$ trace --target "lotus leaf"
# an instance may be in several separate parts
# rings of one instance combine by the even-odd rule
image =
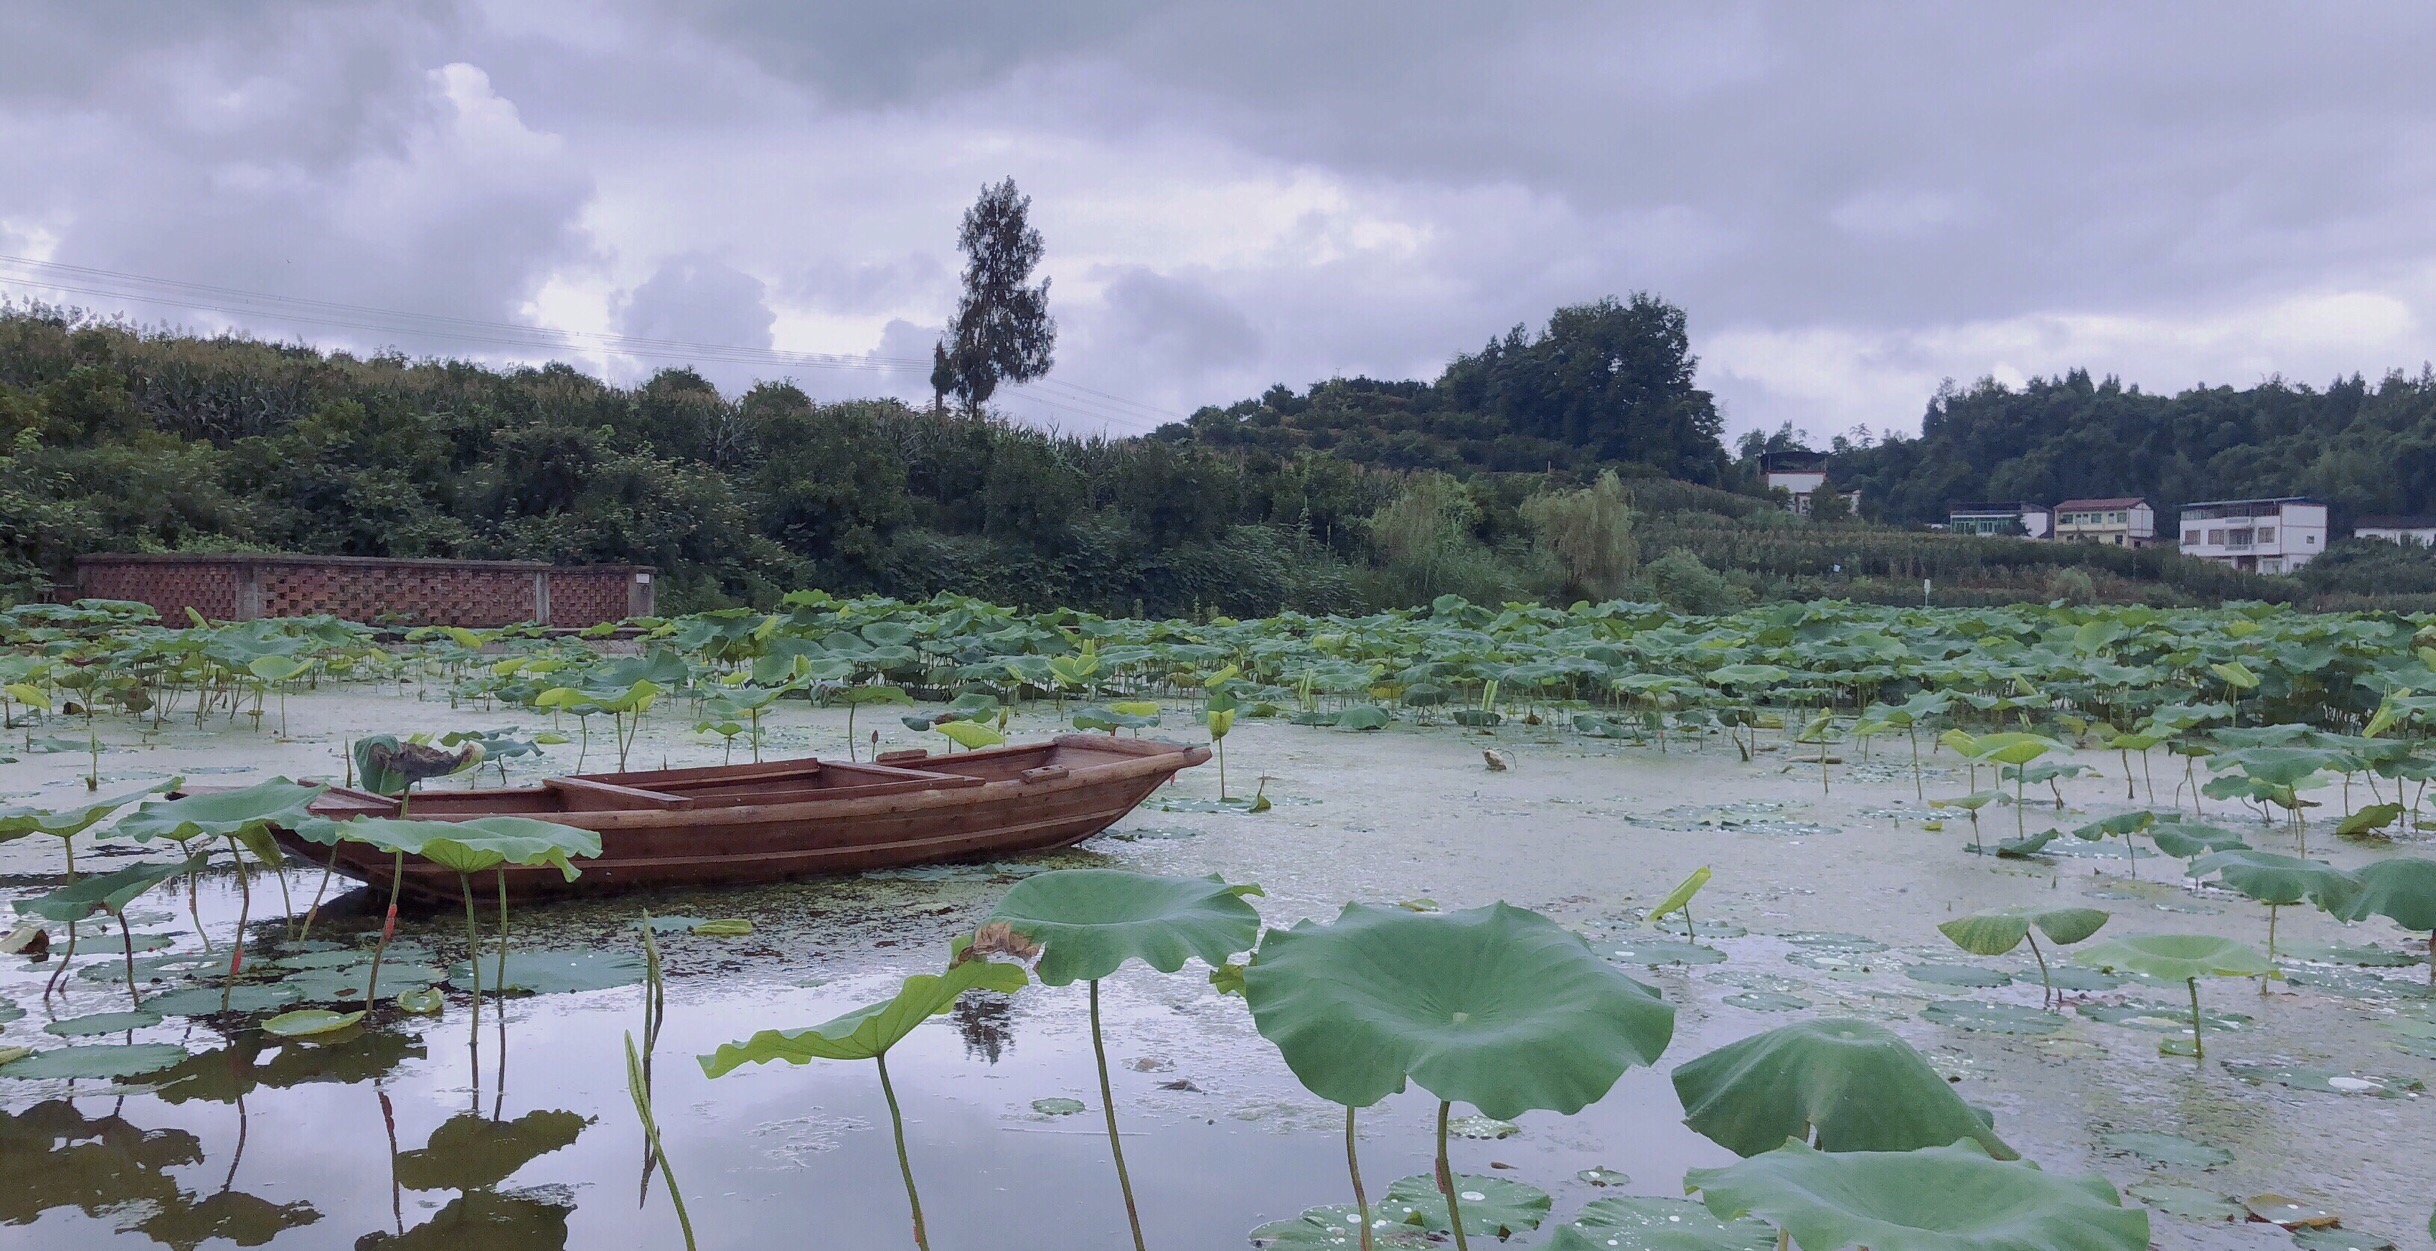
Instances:
[[[1697,1201],[1667,1198],[1619,1197],[1594,1200],[1571,1222],[1558,1228],[1546,1251],[1766,1251],[1775,1245],[1775,1234],[1765,1222],[1748,1217],[1722,1221]]]
[[[973,960],[951,966],[944,974],[918,974],[908,978],[891,999],[861,1008],[816,1026],[794,1030],[763,1030],[744,1041],[721,1044],[712,1055],[698,1057],[706,1076],[717,1078],[744,1064],[781,1060],[802,1065],[815,1059],[862,1060],[878,1058],[928,1018],[946,1013],[961,994],[974,989],[1012,994],[1029,982],[1021,966],[988,960]]]
[[[63,923],[82,919],[98,911],[118,915],[131,901],[163,882],[201,868],[209,857],[197,856],[184,861],[136,863],[106,874],[82,878],[70,885],[32,899],[18,900],[14,906],[20,912]]]
[[[117,823],[113,831],[144,843],[159,837],[184,844],[197,837],[234,839],[265,863],[277,863],[281,857],[269,833],[273,827],[293,829],[309,818],[308,805],[326,789],[318,784],[298,784],[283,778],[275,778],[243,789],[195,794],[172,800],[143,803]]]
[[[1727,958],[1724,952],[1715,948],[1675,939],[1657,938],[1631,938],[1604,945],[1598,951],[1607,958],[1620,962],[1654,967],[1673,964],[1694,965],[1721,963]]]
[[[1086,1110],[1086,1105],[1078,1100],[1062,1097],[1054,1097],[1035,1100],[1030,1105],[1033,1111],[1044,1116],[1055,1117],[1078,1114]]]
[[[2358,877],[2324,862],[2247,849],[2216,851],[2193,862],[2190,871],[2192,877],[2219,876],[2226,886],[2260,903],[2279,906],[2312,902],[2339,916],[2363,887]]]
[[[2436,932],[2436,860],[2413,857],[2394,857],[2367,865],[2356,872],[2363,889],[2342,915],[2348,920],[2360,920],[2373,915],[2387,916],[2407,931]]]
[[[2013,978],[2003,971],[1968,964],[1921,964],[1906,967],[1904,973],[1909,978],[1926,984],[1978,988],[1993,988],[2009,985]]]
[[[2100,1141],[2105,1150],[2133,1155],[2152,1163],[2210,1169],[2232,1162],[2233,1153],[2222,1148],[2170,1134],[2150,1132],[2126,1132],[2107,1135]]]
[[[1257,885],[1230,885],[1217,877],[1162,877],[1110,869],[1079,869],[1040,873],[1014,885],[989,916],[1041,946],[1037,975],[1044,985],[1055,986],[1106,978],[1130,959],[1140,959],[1161,973],[1174,973],[1193,957],[1215,967],[1252,946],[1259,933],[1260,916],[1244,897],[1262,894]]]
[[[1980,913],[1941,924],[1938,929],[1957,946],[1975,955],[1994,956],[2009,953],[2028,938],[2033,925],[2059,945],[2068,945],[2088,939],[2107,923],[2110,914],[2098,909],[2069,907],[2053,909],[2016,909]]]
[[[640,954],[623,950],[559,949],[512,951],[506,955],[501,984],[492,987],[491,980],[498,972],[495,962],[487,957],[481,972],[482,985],[491,989],[537,994],[582,992],[634,984],[645,979],[645,962]],[[450,966],[445,979],[453,985],[468,986],[474,984],[474,971],[461,960]],[[384,983],[395,977],[389,966],[383,966]]]
[[[1826,1151],[1906,1151],[1970,1138],[2001,1159],[2016,1156],[1913,1048],[1881,1025],[1842,1017],[1794,1024],[1737,1041],[1677,1067],[1671,1077],[1691,1128],[1742,1156],[1755,1156],[1783,1145],[1789,1139],[1812,1141]]]
[[[2160,1179],[2152,1178],[2127,1187],[2127,1192],[2149,1206],[2172,1215],[2200,1221],[2221,1222],[2247,1218],[2247,1212],[2237,1201],[2218,1192]]]
[[[19,806],[0,807],[0,844],[37,833],[60,838],[69,838],[88,829],[122,807],[164,789],[175,789],[183,780],[174,778],[143,789],[54,810]]]
[[[125,1032],[159,1024],[162,1018],[154,1011],[139,1010],[92,1014],[50,1022],[43,1026],[44,1032],[61,1037],[83,1037]]]
[[[35,1079],[84,1078],[116,1079],[145,1075],[173,1067],[189,1058],[187,1049],[172,1043],[76,1045],[37,1052],[0,1066],[0,1078]]]
[[[1654,1063],[1672,1037],[1675,1012],[1655,992],[1600,961],[1578,937],[1539,914],[1503,904],[1437,915],[1350,904],[1334,923],[1268,931],[1245,978],[1245,992],[1259,1031],[1277,1045],[1300,1081],[1317,1095],[1348,1107],[1366,1107],[1404,1088],[1408,1076],[1443,1101],[1469,1103],[1487,1115],[1508,1120],[1535,1108],[1570,1114],[1603,1096],[1628,1066]]]
[[[175,1016],[213,1016],[223,1012],[246,1013],[261,1012],[283,1007],[298,998],[294,989],[282,983],[270,985],[240,985],[231,990],[198,986],[155,994],[145,1001],[147,1010]]]
[[[2150,828],[2149,835],[2159,850],[2170,856],[2187,860],[2214,851],[2243,849],[2249,845],[2237,834],[2216,827],[2195,822],[2162,821]]]
[[[343,1013],[320,1009],[302,1009],[280,1013],[262,1022],[261,1027],[266,1033],[283,1038],[302,1038],[330,1034],[358,1025],[366,1015],[362,1010]]]
[[[2271,966],[2256,950],[2230,939],[2205,935],[2129,935],[2074,953],[2079,964],[2108,971],[2127,971],[2171,982],[2182,982],[2204,977],[2261,976],[2271,972]]]
[[[433,821],[364,817],[338,824],[341,837],[385,851],[415,855],[456,872],[469,874],[507,864],[526,866],[546,864],[557,868],[567,882],[581,876],[571,857],[597,857],[602,849],[597,832],[526,817],[495,816],[461,821]]]
[[[1921,1013],[1923,1019],[1950,1027],[1989,1033],[2042,1035],[2056,1032],[2063,1027],[2063,1022],[2053,1014],[2017,1005],[1961,1000],[1947,1000],[1930,1003]]]
[[[1914,1151],[1829,1153],[1792,1143],[1724,1168],[1690,1170],[1685,1187],[1699,1191],[1713,1215],[1729,1219],[1749,1214],[1767,1219],[1804,1248],[1868,1247],[1882,1251],[2145,1251],[2151,1235],[2146,1211],[2123,1207],[2113,1186],[2100,1176],[2059,1177],[2020,1162],[1998,1162],[1969,1142]]]

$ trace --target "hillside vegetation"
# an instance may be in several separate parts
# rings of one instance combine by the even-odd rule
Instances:
[[[43,598],[86,551],[287,550],[329,554],[641,562],[660,568],[668,611],[774,602],[796,587],[918,598],[947,590],[1019,605],[1158,617],[1366,611],[1461,595],[1475,602],[1635,599],[1712,613],[1768,600],[1829,596],[1916,605],[1927,577],[1944,605],[2064,600],[2172,604],[2309,597],[2316,587],[2236,574],[2167,554],[2090,550],[1793,519],[1756,494],[1753,459],[1725,451],[1713,400],[1697,387],[1680,309],[1640,296],[1559,311],[1537,335],[1518,330],[1454,361],[1436,382],[1335,380],[1214,409],[1139,439],[1074,438],[880,400],[818,405],[789,382],[765,382],[732,399],[683,368],[618,388],[562,365],[511,369],[153,331],[45,308],[0,310],[0,599]],[[2324,589],[2354,606],[2436,585],[2386,558]],[[1891,463],[1886,444],[1849,462]]]

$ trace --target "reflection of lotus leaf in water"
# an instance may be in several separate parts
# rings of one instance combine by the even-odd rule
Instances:
[[[173,1067],[189,1057],[187,1049],[172,1043],[74,1045],[41,1051],[0,1066],[0,1078],[29,1079],[71,1078],[123,1078],[145,1075]]]
[[[176,1066],[145,1078],[159,1099],[173,1105],[195,1100],[229,1104],[257,1089],[285,1089],[308,1084],[353,1084],[384,1076],[405,1061],[425,1058],[424,1043],[416,1035],[375,1029],[336,1047],[287,1046],[258,1032],[240,1032],[229,1046],[196,1054]],[[271,1056],[266,1062],[259,1058],[267,1051]]]
[[[61,1037],[82,1037],[126,1032],[159,1024],[162,1018],[154,1012],[148,1010],[107,1012],[59,1020],[43,1025],[44,1032]]]
[[[0,1226],[30,1225],[47,1210],[72,1207],[91,1217],[137,1204],[163,1208],[176,1202],[181,1192],[167,1169],[201,1164],[203,1156],[199,1139],[184,1130],[142,1130],[119,1116],[85,1117],[69,1099],[40,1102],[19,1112],[0,1111]]]
[[[261,1246],[285,1231],[317,1223],[322,1215],[307,1201],[276,1204],[255,1195],[225,1190],[191,1203],[180,1201],[168,1203],[134,1228],[166,1246],[188,1251],[214,1239],[226,1239],[242,1247]]]
[[[398,1184],[409,1190],[476,1190],[497,1185],[536,1158],[573,1144],[592,1119],[569,1111],[537,1110],[510,1121],[494,1121],[474,1113],[458,1113],[435,1129],[424,1148],[402,1152],[395,1158]]]
[[[2232,1162],[2233,1153],[2225,1149],[2172,1134],[2152,1132],[2126,1132],[2105,1135],[2100,1144],[2108,1151],[2132,1155],[2151,1163],[2211,1169]]]
[[[1600,1199],[1588,1204],[1572,1222],[1558,1228],[1546,1251],[1765,1251],[1775,1245],[1774,1232],[1765,1222],[1747,1217],[1721,1222],[1704,1205],[1692,1200],[1630,1196]]]
[[[402,1236],[379,1230],[362,1236],[353,1245],[360,1251],[555,1251],[566,1246],[572,1204],[527,1194],[505,1195],[479,1189],[450,1201],[428,1220],[407,1230]]]

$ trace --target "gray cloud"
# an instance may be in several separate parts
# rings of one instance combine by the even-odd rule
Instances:
[[[838,5],[470,0],[377,9],[291,0],[193,10],[1,3],[0,110],[0,140],[35,177],[0,180],[0,238],[63,261],[386,307],[585,330],[612,327],[688,257],[717,256],[733,290],[700,308],[762,312],[721,326],[792,350],[885,358],[921,354],[954,301],[954,222],[980,182],[1011,173],[1035,196],[1065,335],[1052,383],[1009,398],[1015,412],[1112,428],[1331,374],[1430,375],[1451,355],[1562,303],[1651,288],[1687,306],[1704,374],[1737,425],[1908,425],[1940,377],[2019,376],[2084,364],[2154,388],[2409,367],[2436,353],[2436,99],[2422,83],[2436,12],[2422,7],[1818,6],[1411,5]],[[918,377],[770,364],[827,395],[849,386],[926,396]],[[336,343],[375,331],[235,318]]]

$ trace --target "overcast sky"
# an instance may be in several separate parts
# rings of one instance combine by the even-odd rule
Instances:
[[[1071,429],[1135,431],[1171,413],[1333,376],[1434,377],[1449,356],[1562,304],[1649,289],[1687,308],[1703,383],[1720,394],[1730,427],[1912,427],[1941,377],[2022,379],[2079,365],[2154,389],[2417,369],[2436,352],[2436,6],[2420,4],[1366,4],[553,3],[0,2],[0,254],[229,289],[128,299],[122,278],[52,295],[137,317],[325,343],[530,359],[547,354],[496,328],[413,329],[364,308],[743,348],[923,361],[956,296],[955,223],[983,182],[1011,174],[1033,198],[1061,329],[1053,387],[1033,388],[1010,411]],[[726,388],[788,374],[818,394],[927,393],[925,372],[743,361],[706,367]],[[626,380],[664,363],[573,338],[559,355]],[[355,306],[304,313],[232,290]],[[0,291],[25,296],[27,268],[0,262]]]

